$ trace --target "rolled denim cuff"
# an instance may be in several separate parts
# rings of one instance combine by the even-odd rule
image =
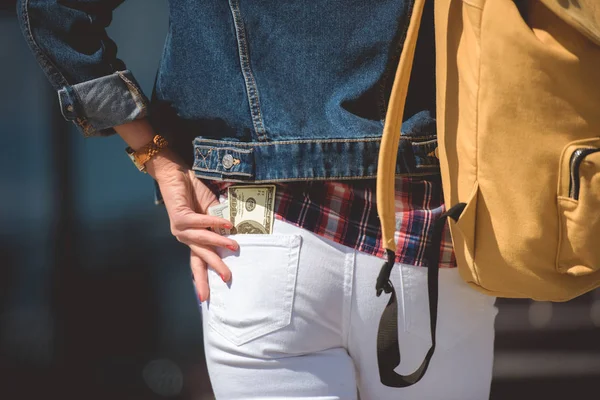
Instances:
[[[148,101],[135,79],[129,71],[118,71],[113,74],[62,88],[58,92],[61,111],[65,119],[72,121],[80,128],[85,137],[98,136],[107,136],[115,133],[112,127],[141,118],[146,116],[148,108]]]

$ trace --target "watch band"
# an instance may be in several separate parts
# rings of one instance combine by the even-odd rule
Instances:
[[[126,148],[126,152],[138,170],[142,172],[146,172],[145,164],[163,149],[167,147],[168,143],[166,139],[160,135],[156,134],[153,138],[149,143],[143,146],[136,151],[129,147]]]

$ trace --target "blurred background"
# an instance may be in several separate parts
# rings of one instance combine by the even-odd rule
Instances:
[[[84,140],[71,124],[62,119],[55,94],[28,49],[17,24],[13,0],[0,0],[0,176],[0,399],[13,400],[46,397],[64,399],[211,399],[211,391],[204,363],[200,314],[190,278],[187,249],[170,236],[167,217],[163,207],[154,205],[152,180],[134,169],[123,151],[124,143],[117,137]],[[600,290],[567,303],[555,304],[515,300],[499,300],[492,399],[577,399],[596,392],[600,377]],[[109,33],[119,46],[119,53],[144,89],[150,95],[168,24],[167,0],[128,0],[116,11]]]

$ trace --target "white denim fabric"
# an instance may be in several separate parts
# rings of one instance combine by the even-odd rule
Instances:
[[[226,285],[212,269],[209,273],[210,300],[202,305],[206,357],[213,390],[218,400],[298,399],[427,400],[481,400],[489,398],[493,359],[495,299],[474,291],[461,280],[456,269],[441,269],[437,336],[438,345],[427,373],[421,381],[409,388],[392,388],[382,385],[379,380],[376,351],[376,340],[379,320],[390,295],[375,296],[375,281],[384,260],[354,250],[277,219],[273,235],[235,235],[241,250],[236,253],[224,249],[220,254],[233,273],[232,281]],[[392,271],[391,279],[398,293],[401,364],[396,371],[404,374],[412,372],[419,366],[430,345],[426,268],[397,264]]]

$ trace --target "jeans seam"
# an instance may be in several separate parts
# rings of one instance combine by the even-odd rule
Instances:
[[[304,144],[337,143],[342,143],[346,142],[350,143],[367,142],[377,142],[381,141],[382,137],[374,137],[372,138],[348,139],[347,138],[331,139],[315,139],[295,140],[268,142],[238,142],[214,139],[201,139],[197,138],[193,141],[196,146],[200,146],[200,143],[231,144],[235,146],[243,146],[247,147],[260,146],[268,146],[294,144]],[[422,145],[424,141],[437,138],[437,136],[435,135],[422,136],[424,137],[415,138],[406,136],[399,139],[404,140],[409,140],[416,145]],[[419,141],[415,141],[416,138]]]
[[[39,58],[40,64],[44,72],[50,76],[56,76],[58,83],[62,86],[69,86],[69,83],[65,77],[54,63],[41,48],[33,36],[31,28],[28,10],[29,10],[29,0],[24,0],[21,7],[23,23],[26,38],[33,51]],[[91,131],[93,130],[88,122],[83,118],[77,118],[73,122],[82,129],[86,137],[91,136]]]
[[[255,132],[259,141],[263,141],[267,140],[266,131],[264,125],[260,103],[260,99],[257,85],[251,68],[249,51],[245,28],[243,22],[239,5],[239,0],[229,0],[229,6],[232,14],[238,47],[240,65],[246,88],[251,117]]]
[[[396,263],[395,266],[399,272],[400,284],[399,283],[400,289],[400,294],[399,298],[402,303],[401,308],[402,312],[403,324],[403,332],[408,332],[408,319],[406,313],[406,307],[405,290],[403,270],[405,264],[400,263]]]
[[[354,273],[356,266],[356,250],[352,249],[346,253],[344,263],[345,270],[344,271],[344,294],[343,303],[342,342],[344,348],[349,349],[350,338],[352,317],[352,308],[354,293]]]
[[[146,115],[147,105],[145,101],[143,96],[138,88],[132,81],[128,79],[122,71],[117,71],[116,73],[126,85],[129,91],[136,106],[140,111],[141,117],[144,117]]]
[[[26,32],[26,36],[35,53],[40,56],[40,57],[43,62],[42,68],[43,68],[45,72],[50,73],[50,70],[53,75],[57,75],[59,79],[62,86],[66,86],[70,84],[54,63],[44,52],[38,44],[33,36],[31,29],[29,16],[28,12],[29,6],[29,0],[24,0],[22,7],[24,27]]]

